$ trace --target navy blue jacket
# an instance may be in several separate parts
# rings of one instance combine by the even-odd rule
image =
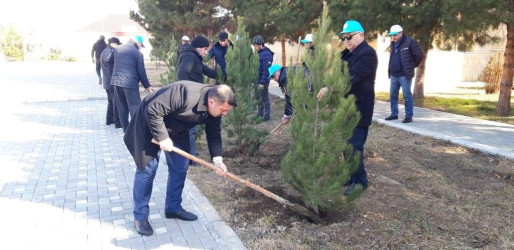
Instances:
[[[114,58],[113,54],[114,48],[110,46],[107,46],[101,54],[100,59],[101,67],[103,76],[102,80],[104,89],[108,90],[112,89],[112,85],[110,84],[113,71],[114,63]]]
[[[130,121],[129,125],[124,136],[124,141],[135,162],[138,169],[144,169],[147,164],[156,157],[160,149],[160,147],[150,141],[154,138],[159,141],[170,138],[174,144],[183,147],[186,151],[190,152],[189,129],[197,124],[206,124],[205,128],[209,151],[212,157],[221,156],[222,152],[221,123],[221,116],[217,117],[213,117],[208,113],[207,102],[208,91],[214,86],[207,84],[198,84],[188,81],[178,81],[162,88],[150,94],[143,99],[138,110]]]
[[[351,52],[346,48],[342,53],[342,59],[348,63],[350,77],[351,89],[347,95],[353,94],[356,98],[356,105],[361,114],[361,119],[358,126],[370,126],[372,120],[375,97],[374,87],[378,61],[376,51],[364,41]]]
[[[269,73],[268,68],[272,65],[274,53],[268,48],[264,47],[262,50],[258,51],[259,57],[259,69],[258,67],[259,76],[258,83],[261,84],[268,84],[269,82]]]
[[[179,48],[178,69],[177,76],[178,80],[187,80],[196,82],[203,83],[204,74],[209,77],[215,79],[217,75],[216,71],[210,68],[204,64],[201,56],[191,44],[185,44]]]
[[[220,45],[219,41],[215,43],[208,53],[209,57],[210,58],[214,57],[215,58],[216,66],[220,66],[221,69],[224,77],[226,77],[226,61],[225,57],[228,50],[228,47],[231,46],[233,47],[233,45],[229,40],[229,44],[227,46],[223,47]]]
[[[280,74],[278,83],[283,95],[285,96],[285,102],[284,115],[287,116],[291,116],[293,113],[293,107],[291,101],[291,95],[287,87],[287,67],[282,67],[280,70]]]
[[[416,67],[420,64],[423,58],[423,53],[418,43],[413,39],[403,34],[404,37],[399,41],[399,45],[401,61],[403,68],[404,75],[409,79],[412,79],[414,76],[414,71]],[[391,61],[392,63],[391,57],[393,56],[393,52],[395,44],[394,42],[391,42],[390,49],[390,58],[388,70],[388,76],[391,77]]]
[[[115,48],[113,53],[114,59],[114,63],[113,74],[111,80],[111,85],[133,89],[139,89],[139,82],[141,82],[145,88],[149,88],[150,84],[147,76],[144,63],[144,59],[142,54],[137,47],[137,44],[131,40],[126,43]]]

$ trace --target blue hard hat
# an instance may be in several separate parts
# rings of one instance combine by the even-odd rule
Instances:
[[[338,35],[355,32],[364,32],[364,30],[362,26],[358,21],[353,20],[350,20],[346,21],[341,32]]]
[[[269,74],[268,80],[269,79],[273,76],[273,74],[282,68],[279,64],[276,64],[272,65],[272,66],[268,68]]]
[[[134,40],[137,42],[141,43],[142,47],[145,47],[143,41],[143,37],[139,35],[135,35],[137,36],[134,36]]]

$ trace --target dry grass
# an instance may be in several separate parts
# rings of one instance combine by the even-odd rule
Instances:
[[[315,225],[287,210],[274,201],[247,188],[214,176],[210,171],[201,167],[190,169],[189,176],[215,206],[222,216],[233,228],[249,249],[421,249],[458,249],[467,248],[510,249],[514,248],[513,234],[514,230],[514,162],[498,157],[486,155],[450,143],[412,134],[382,125],[373,124],[366,146],[366,166],[371,184],[360,199],[351,206],[334,213],[328,214],[326,225]],[[290,145],[287,127],[264,144],[255,157],[244,158],[233,155],[225,158],[231,172],[262,186],[288,199],[297,199],[297,195],[281,178],[280,161]],[[272,122],[267,123],[270,130],[279,122],[283,102],[274,98]],[[202,158],[208,158],[205,142],[200,145]]]

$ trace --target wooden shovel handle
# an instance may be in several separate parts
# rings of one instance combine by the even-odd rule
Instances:
[[[230,179],[238,183],[242,184],[255,190],[261,193],[270,198],[271,198],[284,205],[293,206],[293,204],[287,200],[265,189],[258,185],[254,184],[235,175],[227,171],[224,176],[225,178]],[[212,170],[217,171],[221,169],[211,163],[199,158],[192,155],[176,147],[173,147],[172,151],[186,158],[191,160]],[[159,145],[159,142],[153,138],[152,143]]]

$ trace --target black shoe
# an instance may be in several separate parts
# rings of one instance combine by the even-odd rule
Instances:
[[[115,122],[115,128],[122,128],[121,124],[116,124]]]
[[[344,196],[348,196],[354,192],[357,187],[361,187],[363,191],[367,189],[367,187],[363,187],[363,185],[362,184],[353,182],[354,183],[352,183],[344,190],[343,194]]]
[[[401,122],[404,123],[411,123],[413,121],[412,118],[413,117],[405,117],[405,119]]]
[[[134,220],[134,224],[136,231],[140,234],[144,236],[149,236],[153,234],[153,230],[148,220]]]
[[[390,120],[397,120],[398,118],[398,116],[396,115],[391,115],[387,117],[384,119],[389,121]]]
[[[354,190],[355,189],[357,184],[356,183],[352,183],[344,190],[343,195],[346,196],[350,195]]]
[[[187,221],[192,221],[197,220],[198,217],[194,214],[183,209],[180,210],[176,212],[166,212],[165,215],[167,219],[175,218]]]
[[[114,123],[115,122],[111,122],[107,121],[106,124],[106,125],[110,125]]]

